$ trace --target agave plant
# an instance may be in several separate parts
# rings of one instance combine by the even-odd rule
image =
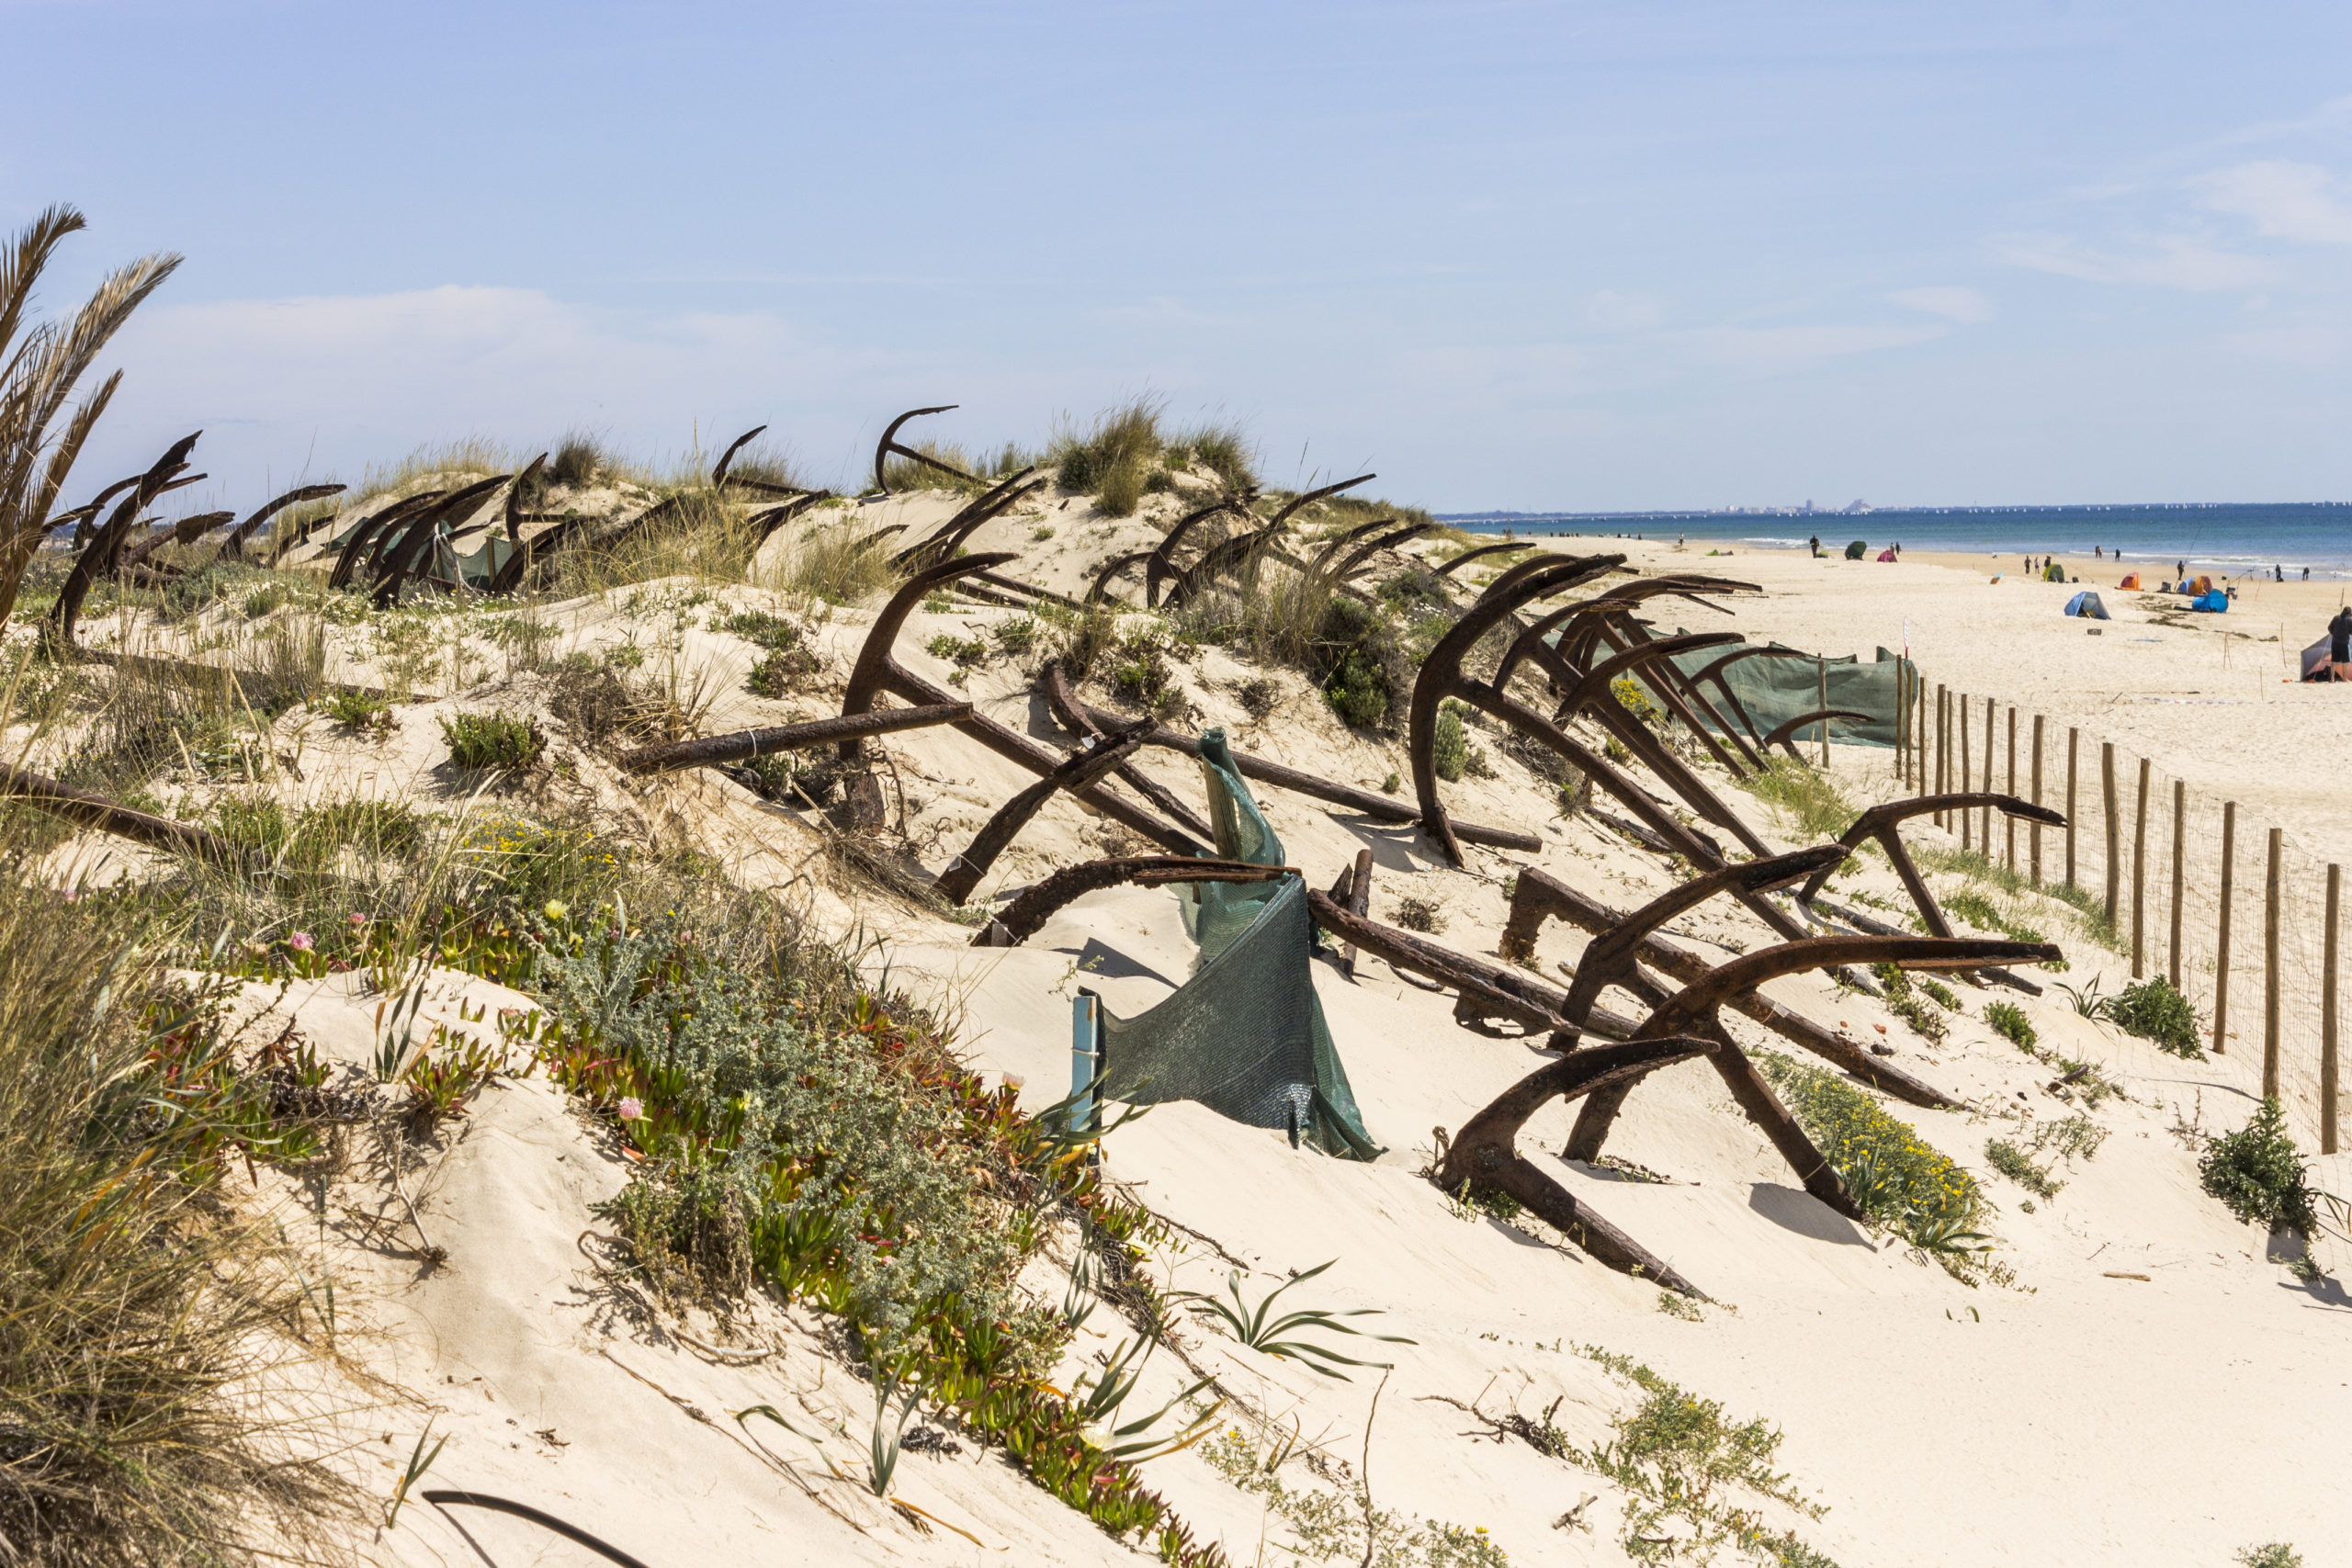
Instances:
[[[37,281],[63,238],[86,227],[83,215],[69,206],[53,206],[38,216],[0,254],[0,626],[12,614],[23,575],[51,524],[52,509],[73,467],[119,384],[121,372],[114,372],[69,415],[66,408],[76,386],[116,332],[179,265],[179,256],[155,254],[113,271],[73,319],[28,323],[27,313]]]
[[[1266,1355],[1297,1359],[1317,1372],[1349,1381],[1337,1366],[1387,1366],[1346,1356],[1328,1348],[1295,1337],[1307,1332],[1361,1335],[1364,1332],[1340,1320],[1349,1317],[1377,1314],[1378,1308],[1339,1312],[1303,1308],[1274,1315],[1274,1303],[1285,1291],[1322,1274],[1336,1262],[1336,1258],[1300,1273],[1267,1293],[1253,1309],[1243,1298],[1239,1271],[1229,1272],[1226,1287],[1232,1304],[1203,1292],[1183,1292],[1170,1299],[1192,1303],[1195,1311],[1217,1320],[1241,1343]],[[1418,1342],[1399,1336],[1365,1336],[1388,1343],[1414,1344]]]

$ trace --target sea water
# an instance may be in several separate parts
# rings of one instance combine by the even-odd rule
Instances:
[[[2095,550],[2171,575],[2176,563],[2186,560],[2192,573],[2269,576],[2275,566],[2295,580],[2309,567],[2312,579],[2352,579],[2352,503],[2321,502],[1892,509],[1860,513],[1477,513],[1445,516],[1441,520],[1476,533],[1684,539],[1751,547],[1802,548],[1816,535],[1825,552],[1842,552],[1849,541],[1861,539],[1872,555],[1896,542],[1907,550],[2007,556],[2091,557]]]

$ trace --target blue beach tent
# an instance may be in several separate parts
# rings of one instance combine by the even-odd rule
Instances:
[[[2067,603],[2064,613],[2067,616],[2107,620],[2111,618],[2096,592],[2085,591],[2073,595]]]
[[[2226,592],[2215,588],[2192,599],[2188,607],[2193,612],[2226,613],[2229,608],[2229,602]]]

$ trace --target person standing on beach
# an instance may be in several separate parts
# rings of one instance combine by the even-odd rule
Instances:
[[[1811,536],[1809,540],[1809,549],[1813,558],[1820,558],[1820,543],[1817,534]]]
[[[2331,679],[2338,682],[2352,680],[2352,607],[2341,607],[2326,629],[2330,639]]]

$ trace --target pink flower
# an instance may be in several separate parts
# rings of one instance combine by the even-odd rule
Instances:
[[[362,913],[354,912],[348,916],[349,924],[355,927],[365,926],[368,921],[368,917]]]
[[[314,947],[314,940],[309,933],[301,931],[294,931],[288,940],[288,945],[293,950],[299,952],[311,952]]]
[[[641,1118],[644,1113],[641,1100],[636,1097],[627,1097],[620,1100],[616,1108],[617,1116],[624,1122],[631,1122]]]

